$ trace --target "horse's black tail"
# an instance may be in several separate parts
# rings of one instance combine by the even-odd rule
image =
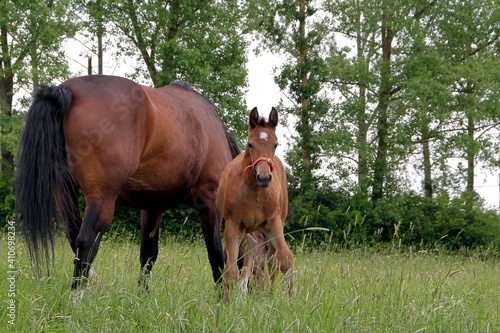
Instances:
[[[45,257],[48,268],[54,253],[54,235],[57,222],[61,221],[56,205],[56,194],[64,212],[72,212],[69,208],[72,203],[71,194],[74,190],[72,178],[69,173],[66,161],[65,140],[62,126],[64,117],[72,102],[72,94],[68,87],[60,86],[53,86],[41,85],[34,95],[34,99],[27,115],[25,127],[19,145],[16,182],[16,216],[21,223],[22,231],[26,239],[31,259],[39,274],[40,271],[40,257]]]

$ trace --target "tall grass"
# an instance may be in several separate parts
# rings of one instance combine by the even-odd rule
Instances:
[[[70,291],[73,255],[65,239],[57,242],[54,275],[38,281],[32,274],[24,245],[19,241],[17,245],[16,317],[14,326],[8,323],[7,294],[8,283],[1,282],[0,289],[2,301],[0,331],[29,332],[296,332],[500,332],[500,266],[498,258],[486,254],[440,254],[437,249],[417,252],[411,249],[390,248],[374,249],[359,247],[352,249],[337,247],[321,250],[309,250],[305,247],[295,247],[297,273],[295,295],[289,299],[284,283],[278,283],[267,290],[255,290],[243,295],[233,292],[230,304],[222,304],[219,290],[214,286],[205,248],[200,238],[187,242],[170,238],[162,241],[158,260],[154,268],[147,293],[137,287],[139,267],[139,247],[135,242],[113,239],[103,241],[94,265],[99,278],[90,282],[83,294]],[[0,253],[0,272],[8,272],[6,252]],[[5,249],[6,239],[0,239],[0,248]]]

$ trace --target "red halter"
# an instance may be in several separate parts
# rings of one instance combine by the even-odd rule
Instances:
[[[265,161],[269,163],[271,167],[271,172],[274,172],[275,168],[275,164],[273,160],[271,158],[265,157],[259,157],[251,164],[246,167],[244,171],[245,171],[250,168],[252,168],[254,172],[256,172],[255,169],[256,164],[261,161]]]

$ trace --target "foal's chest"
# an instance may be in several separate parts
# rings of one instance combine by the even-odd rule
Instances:
[[[240,208],[237,219],[243,223],[248,232],[252,232],[259,229],[262,226],[268,221],[278,215],[279,217],[279,196],[275,188],[271,187],[266,189],[262,189],[242,191],[237,194],[237,199],[240,203]]]

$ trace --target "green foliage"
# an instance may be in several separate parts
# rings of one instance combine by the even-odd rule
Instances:
[[[244,100],[244,89],[247,83],[246,54],[246,42],[242,35],[242,13],[237,0],[225,1],[204,0],[188,1],[177,0],[148,2],[132,1],[104,1],[109,9],[105,14],[107,19],[113,22],[115,29],[112,33],[119,37],[118,52],[139,59],[143,66],[136,66],[136,72],[131,78],[150,78],[157,88],[179,80],[187,81],[197,90],[217,105],[219,113],[224,123],[238,135],[246,129],[246,106]]]
[[[279,109],[295,122],[294,127],[296,134],[292,138],[286,160],[291,167],[290,172],[296,185],[302,193],[312,190],[316,187],[319,181],[316,172],[321,166],[320,159],[323,141],[318,128],[329,109],[330,103],[321,93],[326,81],[326,67],[323,58],[324,52],[331,40],[328,39],[327,27],[322,23],[318,4],[312,1],[306,0],[299,1],[281,0],[268,1],[254,0],[248,6],[249,16],[253,22],[249,25],[259,36],[260,48],[268,47],[272,50],[285,55],[287,59],[284,64],[280,66],[275,76],[275,81],[281,90],[285,92],[293,105],[288,107],[282,105]]]
[[[15,208],[15,196],[13,192],[14,176],[14,171],[5,159],[0,159],[0,210],[0,230],[3,230],[7,222],[13,219]],[[2,124],[2,134],[0,137],[0,147],[3,147],[4,152],[9,152],[10,156],[15,156],[17,152],[17,143],[19,140],[23,126],[19,116],[16,115],[9,117],[0,113],[0,124]]]
[[[469,248],[481,248],[489,246],[500,247],[500,216],[494,211],[484,209],[482,200],[477,194],[467,195],[451,199],[446,192],[440,192],[435,199],[411,192],[405,192],[400,195],[379,201],[376,205],[343,192],[326,189],[320,189],[300,196],[292,196],[290,203],[292,220],[286,223],[286,231],[293,236],[295,244],[301,244],[305,239],[316,246],[330,242],[347,245],[375,244],[396,242],[407,246],[416,245],[426,248],[441,244],[450,249]],[[306,231],[306,227],[317,227],[326,228],[331,231]],[[471,208],[469,202],[474,202]]]
[[[8,221],[11,221],[14,215],[15,211],[15,196],[12,190],[12,183],[13,179],[11,174],[2,173],[0,176],[0,230],[5,231],[5,227]]]
[[[331,44],[329,55],[325,59],[332,90],[337,93],[335,105],[326,116],[325,128],[328,142],[323,146],[331,166],[332,174],[354,191],[366,196],[371,186],[378,195],[393,195],[389,184],[403,181],[407,174],[402,168],[410,163],[428,176],[428,188],[445,188],[453,192],[457,181],[468,182],[469,190],[472,183],[473,168],[479,161],[490,168],[497,165],[499,159],[498,140],[493,129],[499,122],[497,105],[499,89],[498,64],[499,13],[496,1],[462,2],[388,1],[381,2],[328,0],[323,2],[326,20],[337,42],[348,40],[344,47]],[[459,169],[458,178],[449,176],[449,158],[458,156],[468,161],[467,166]],[[350,185],[352,172],[358,174],[358,184]],[[428,155],[415,158],[415,154]],[[405,190],[397,185],[397,191]]]
[[[63,78],[69,76],[67,62],[61,48],[62,40],[74,34],[76,28],[69,7],[69,1],[26,1],[12,0],[0,2],[0,30],[1,34],[0,45],[0,145],[1,152],[0,161],[0,229],[4,227],[6,222],[12,220],[14,213],[14,196],[12,188],[14,181],[14,160],[17,150],[17,145],[23,128],[22,115],[18,110],[22,107],[26,107],[26,99],[21,98],[19,103],[14,103],[14,96],[20,92],[25,91],[29,92],[33,90],[33,85],[43,82],[59,81]]]

